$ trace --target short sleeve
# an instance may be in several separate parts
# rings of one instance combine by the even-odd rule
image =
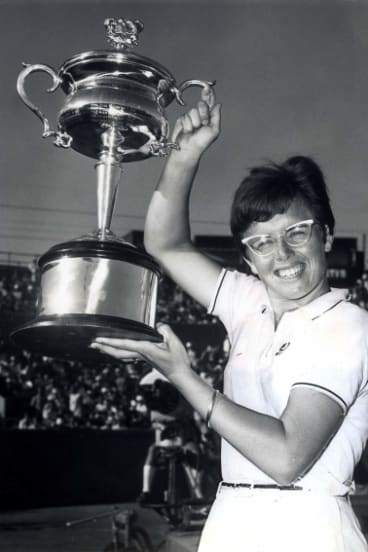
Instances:
[[[367,341],[368,331],[367,319],[351,317],[349,312],[344,314],[344,307],[342,306],[338,317],[326,325],[322,316],[320,324],[315,320],[310,343],[312,354],[307,355],[307,365],[300,370],[292,387],[308,387],[321,392],[329,396],[339,403],[345,414],[358,395],[363,393],[368,394],[368,357],[367,353],[368,347]],[[307,345],[309,336],[305,336]]]
[[[212,299],[208,309],[208,313],[218,317],[222,322],[229,335],[230,339],[234,329],[237,325],[243,322],[248,313],[254,312],[258,309],[260,304],[269,302],[265,290],[263,283],[256,277],[233,270],[223,269],[219,276],[217,285]]]

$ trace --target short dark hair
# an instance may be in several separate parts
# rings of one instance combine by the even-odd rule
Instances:
[[[254,222],[262,222],[267,221],[277,214],[284,213],[294,200],[300,200],[310,209],[315,219],[323,229],[327,226],[331,234],[334,234],[335,220],[331,207],[326,183],[322,172],[318,164],[309,157],[299,155],[288,158],[285,162],[279,164],[272,162],[252,168],[247,176],[243,180],[235,193],[231,211],[231,230],[236,243],[240,249],[242,248],[241,239],[249,226]]]

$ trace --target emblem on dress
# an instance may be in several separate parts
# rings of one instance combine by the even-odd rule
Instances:
[[[281,354],[283,352],[290,346],[290,342],[286,342],[282,344],[278,350],[278,351],[275,352],[275,356],[277,356]]]

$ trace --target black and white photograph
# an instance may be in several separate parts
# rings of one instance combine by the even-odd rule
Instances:
[[[0,0],[0,389],[0,551],[13,552],[368,552],[368,0]]]

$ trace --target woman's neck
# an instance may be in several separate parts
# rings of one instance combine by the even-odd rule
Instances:
[[[283,315],[287,312],[293,311],[298,309],[310,303],[322,295],[330,291],[330,288],[327,281],[326,281],[306,295],[302,297],[294,299],[291,299],[273,295],[270,291],[269,295],[272,308],[274,312],[275,326],[276,329]]]

